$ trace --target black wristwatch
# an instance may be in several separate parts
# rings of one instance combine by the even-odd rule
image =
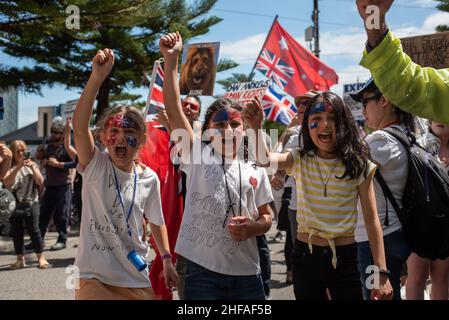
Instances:
[[[365,47],[368,53],[375,49],[385,38],[388,34],[389,32],[389,28],[387,27],[385,32],[379,37],[377,44],[373,47],[369,46],[368,39],[365,44]]]
[[[380,267],[378,273],[386,275],[388,277],[389,277],[391,273],[390,270],[386,269],[382,269]]]

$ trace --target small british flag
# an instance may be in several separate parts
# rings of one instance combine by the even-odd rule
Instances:
[[[262,100],[262,105],[266,120],[277,122],[282,123],[280,124],[288,125],[297,112],[297,108],[287,99],[285,95],[278,92],[271,86],[269,86]]]
[[[163,98],[163,89],[164,73],[159,61],[155,61],[153,69],[153,72],[150,87],[150,91],[148,96],[146,105],[147,109],[146,116],[147,114],[147,119],[153,115],[157,114],[158,111],[165,108]]]

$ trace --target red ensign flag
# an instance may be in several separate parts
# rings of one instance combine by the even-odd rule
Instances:
[[[316,90],[327,91],[330,87],[338,82],[338,77],[335,70],[326,65],[309,51],[301,46],[294,38],[281,27],[277,20],[275,20],[256,64],[256,69],[263,73],[267,78],[271,78],[275,83],[287,93],[294,97],[303,94],[309,90]]]

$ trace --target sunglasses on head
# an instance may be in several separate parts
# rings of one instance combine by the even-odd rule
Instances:
[[[183,101],[182,104],[182,106],[187,108],[188,106],[191,110],[195,111],[198,111],[199,109],[199,105],[196,103],[191,102],[187,101]]]
[[[63,134],[63,132],[57,131],[51,131],[51,134]]]

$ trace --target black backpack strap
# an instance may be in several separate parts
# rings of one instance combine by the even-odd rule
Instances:
[[[388,127],[381,130],[389,134],[394,138],[400,142],[408,152],[412,144],[416,141],[413,136],[412,141],[411,142],[409,134],[404,133],[401,129],[394,127]]]
[[[384,194],[388,199],[393,206],[393,207],[398,215],[400,211],[400,210],[399,206],[396,201],[390,189],[386,183],[382,175],[379,170],[376,170],[375,175],[375,177],[379,183],[382,189]],[[388,218],[386,218],[386,223],[388,223]],[[387,211],[387,217],[388,215],[388,209]]]

